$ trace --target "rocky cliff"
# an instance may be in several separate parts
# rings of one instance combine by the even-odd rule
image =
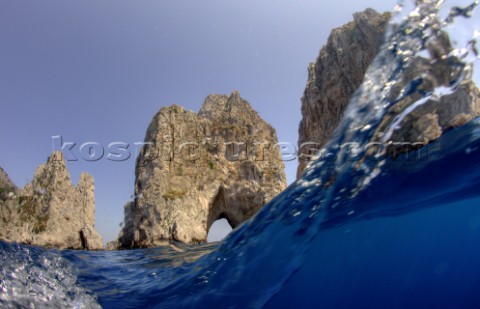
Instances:
[[[316,62],[309,65],[308,70],[308,79],[302,100],[302,118],[299,129],[299,164],[297,178],[305,168],[309,160],[329,139],[342,118],[350,99],[362,82],[367,69],[382,45],[385,32],[390,17],[389,13],[379,14],[370,8],[363,12],[354,14],[354,21],[332,31],[325,46],[321,50]]]
[[[278,143],[275,130],[263,120],[236,91],[229,96],[223,95],[209,95],[198,114],[175,105],[161,109],[151,122],[145,138],[146,143],[137,159],[135,188],[136,200],[125,206],[125,223],[118,240],[120,248],[154,247],[173,240],[185,243],[197,243],[206,241],[209,228],[217,219],[226,218],[233,229],[252,216],[267,202],[283,190],[286,185],[283,162],[279,150],[275,145]]]
[[[81,175],[77,186],[72,185],[70,176],[62,152],[56,152],[49,157],[47,163],[39,166],[35,172],[34,179],[22,189],[18,190],[6,198],[0,200],[0,219],[2,223],[0,227],[0,238],[4,240],[26,244],[49,247],[60,249],[84,249],[95,250],[103,248],[101,239],[94,227],[95,222],[94,211],[94,182],[93,177],[85,173]]]
[[[381,15],[370,8],[363,12],[354,14],[354,21],[332,31],[326,45],[321,49],[318,59],[308,67],[309,76],[302,101],[302,119],[299,129],[299,164],[297,176],[301,175],[312,155],[326,143],[339,123],[352,96],[362,82],[366,71],[381,47],[390,15],[386,13]],[[430,101],[408,115],[393,134],[391,141],[396,145],[405,144],[405,150],[400,146],[390,147],[388,152],[395,153],[404,152],[412,149],[412,145],[425,145],[436,139],[446,130],[463,124],[480,114],[480,92],[473,82],[469,81],[460,86],[455,94],[442,97],[440,101]],[[448,85],[446,78],[452,66],[441,56],[447,54],[451,49],[448,37],[441,37],[430,46],[430,58],[435,61],[435,66],[430,66],[427,59],[418,58],[407,74],[407,78],[429,73],[440,78],[435,83]],[[379,130],[384,130],[391,122],[410,102],[399,102],[389,113]],[[428,80],[423,80],[421,87],[431,88]],[[437,108],[439,103],[443,105],[442,109]],[[379,136],[383,133],[377,132]]]

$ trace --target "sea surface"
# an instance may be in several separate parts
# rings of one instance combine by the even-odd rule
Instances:
[[[145,250],[99,252],[46,250],[34,247],[0,242],[0,308],[461,308],[480,308],[480,119],[475,119],[463,126],[451,130],[436,141],[418,150],[397,156],[389,155],[386,147],[368,151],[371,142],[388,144],[390,136],[410,112],[427,101],[453,92],[471,75],[473,63],[478,59],[475,40],[479,38],[477,1],[460,9],[437,1],[422,0],[399,2],[385,45],[367,73],[364,83],[353,98],[343,121],[331,140],[299,180],[263,208],[256,216],[239,227],[220,243],[191,246],[180,244]],[[442,31],[450,34],[455,50],[443,56],[450,64],[447,83],[429,72],[430,88],[419,88],[419,76],[406,78],[405,74],[414,57],[429,57],[426,48],[433,45]],[[411,103],[395,117],[387,117],[390,108],[406,100]],[[379,125],[386,129],[384,135],[377,135]],[[356,144],[354,152],[342,146]]]

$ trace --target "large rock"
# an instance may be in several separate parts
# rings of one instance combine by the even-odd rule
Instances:
[[[221,95],[209,95],[198,114],[175,105],[161,109],[151,122],[144,140],[152,145],[144,147],[137,159],[135,190],[136,196],[135,201],[126,205],[124,226],[119,236],[119,247],[124,248],[152,247],[162,245],[172,240],[190,244],[205,242],[210,227],[217,219],[226,218],[230,225],[234,228],[255,214],[261,207],[284,189],[286,185],[283,162],[277,144],[277,137],[274,129],[261,118],[236,91],[229,96]]]
[[[305,168],[309,160],[329,139],[342,118],[351,97],[361,84],[367,69],[382,45],[385,31],[390,17],[389,13],[379,14],[370,8],[363,12],[354,14],[354,21],[332,31],[325,46],[321,50],[316,62],[309,65],[308,70],[308,79],[302,100],[302,118],[299,128],[299,162],[297,178]]]
[[[301,175],[312,155],[325,145],[338,125],[348,104],[354,93],[361,84],[368,68],[382,45],[390,14],[379,14],[370,8],[363,12],[354,14],[354,21],[332,31],[327,43],[321,50],[317,61],[309,66],[309,75],[302,102],[302,119],[299,129],[299,164],[297,178]],[[440,137],[445,131],[463,124],[479,115],[480,109],[479,91],[472,81],[466,81],[454,94],[445,96],[438,101],[430,101],[411,112],[399,125],[390,138],[393,146],[389,146],[386,152],[394,155],[421,147]],[[430,58],[435,60],[433,66],[428,59],[417,58],[405,76],[405,80],[398,82],[398,88],[391,91],[394,99],[406,84],[407,80],[423,74],[435,77],[436,85],[448,85],[452,67],[449,59],[441,58],[452,50],[447,36],[440,35],[429,47]],[[398,102],[388,113],[376,133],[377,141],[387,131],[394,118],[405,110],[417,96],[411,96],[402,102]],[[418,80],[426,90],[431,90],[431,81],[427,79]]]
[[[0,219],[3,223],[0,227],[0,238],[4,240],[26,244],[62,249],[82,249],[97,250],[103,248],[101,238],[94,228],[95,221],[94,212],[94,182],[93,177],[85,173],[81,175],[77,186],[72,185],[70,176],[62,152],[56,152],[49,157],[47,163],[38,167],[33,180],[22,189],[16,191],[16,194],[0,201]]]

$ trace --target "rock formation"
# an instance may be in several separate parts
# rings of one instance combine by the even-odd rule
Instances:
[[[2,223],[0,227],[0,239],[19,243],[63,249],[84,249],[95,250],[102,249],[102,240],[94,228],[95,221],[94,212],[94,182],[93,177],[85,173],[81,175],[77,186],[72,185],[62,152],[56,152],[49,157],[47,163],[38,167],[32,181],[23,188],[0,200],[0,219]]]
[[[321,50],[318,58],[315,63],[310,64],[308,69],[309,75],[302,102],[302,119],[299,129],[299,164],[297,178],[301,175],[312,155],[325,145],[338,125],[349,102],[354,93],[361,84],[367,69],[380,49],[383,41],[390,14],[380,14],[371,9],[367,9],[363,12],[354,14],[354,21],[332,31],[327,43]],[[406,150],[400,146],[390,147],[389,152],[398,154],[412,149],[411,145],[425,145],[436,139],[444,132],[449,129],[463,124],[480,114],[480,92],[473,82],[467,81],[452,95],[444,96],[438,101],[431,101],[416,109],[405,118],[391,138],[395,145],[405,143]],[[434,67],[427,68],[427,60],[418,58],[410,71],[406,75],[408,79],[433,70],[434,76],[439,76],[438,84],[445,84],[446,80],[441,80],[451,66],[440,56],[447,54],[451,49],[449,39],[445,36],[436,41],[435,48],[429,48],[430,56],[437,61]],[[383,130],[398,113],[408,106],[409,102],[399,102],[389,113],[379,130]],[[437,108],[439,103],[444,105],[441,109]],[[429,81],[422,81],[427,87]]]
[[[233,229],[252,216],[267,202],[283,190],[286,185],[283,162],[277,144],[276,131],[263,120],[236,91],[229,96],[223,95],[209,95],[198,114],[175,105],[161,109],[150,124],[145,139],[146,144],[137,159],[135,189],[136,199],[125,206],[125,222],[119,237],[119,247],[126,248],[151,247],[161,245],[172,240],[192,244],[206,241],[209,228],[217,219],[226,218]]]
[[[107,242],[106,247],[105,245],[105,250],[108,251],[114,251],[118,250],[119,246],[118,242],[116,241],[118,240],[113,240],[115,241],[111,241]]]
[[[302,100],[302,118],[299,129],[299,164],[297,178],[305,168],[309,160],[329,139],[342,118],[351,97],[361,84],[367,69],[382,45],[385,32],[390,17],[389,13],[379,14],[370,8],[363,12],[354,14],[354,21],[332,31],[325,46],[321,50],[316,62],[309,65],[308,70],[308,79]]]

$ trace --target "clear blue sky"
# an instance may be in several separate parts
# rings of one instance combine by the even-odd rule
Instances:
[[[52,150],[52,135],[62,135],[66,141],[81,143],[95,141],[105,145],[119,141],[130,143],[143,141],[146,129],[153,116],[161,107],[175,103],[197,112],[207,94],[216,93],[230,94],[235,88],[276,129],[280,140],[296,144],[300,117],[300,101],[307,78],[307,64],[315,60],[331,29],[351,20],[352,13],[370,7],[383,11],[392,9],[396,1],[253,0],[129,0],[22,0],[0,1],[0,163],[17,185],[22,186],[33,177],[34,169],[46,160]],[[133,157],[125,162],[100,161],[95,163],[82,161],[67,163],[75,183],[82,171],[93,174],[96,184],[96,226],[105,240],[116,239],[123,216],[123,206],[133,195],[135,161]],[[297,161],[285,163],[289,183],[294,180]]]

